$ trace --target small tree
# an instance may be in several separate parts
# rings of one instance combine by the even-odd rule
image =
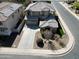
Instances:
[[[28,6],[29,3],[31,3],[31,0],[26,0],[23,2],[24,6]]]
[[[23,3],[27,0],[17,0],[18,2]]]
[[[79,2],[75,2],[72,7],[73,8],[75,9],[75,13],[77,13],[78,15],[79,11]]]
[[[73,9],[79,10],[79,2],[75,2],[75,4],[74,2],[72,8],[75,8]]]
[[[16,1],[25,5],[25,6],[29,4],[31,1],[32,0],[18,0]]]

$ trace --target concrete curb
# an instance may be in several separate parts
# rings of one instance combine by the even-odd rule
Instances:
[[[60,54],[65,55],[70,52],[73,48],[75,43],[75,41],[73,36],[68,27],[65,23],[61,17],[61,15],[59,14],[58,10],[55,8],[56,11],[59,17],[60,21],[62,24],[65,30],[66,30],[66,32],[68,35],[69,36],[69,41],[67,45],[66,48],[62,49],[61,52],[64,52]],[[64,53],[64,54],[63,54]]]
[[[58,2],[67,10],[74,16],[79,20],[79,17],[73,12],[66,6],[65,6],[63,2]]]

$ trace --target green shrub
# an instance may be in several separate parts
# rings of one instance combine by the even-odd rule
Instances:
[[[74,4],[73,2],[72,8],[79,10],[79,2],[75,2]]]
[[[64,32],[60,27],[57,31],[57,32],[60,36],[61,38],[64,34]]]

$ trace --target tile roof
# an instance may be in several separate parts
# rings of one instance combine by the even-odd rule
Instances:
[[[54,7],[50,4],[45,2],[36,2],[34,3],[29,5],[26,9],[26,10],[37,11],[47,11],[45,10],[55,11]]]
[[[56,20],[55,19],[51,19],[47,21],[40,21],[40,23],[39,27],[47,27],[48,26],[54,28],[58,28],[58,24]]]
[[[0,21],[6,21],[11,14],[15,12],[15,10],[16,10],[21,6],[23,5],[19,4],[18,4],[6,2],[2,2],[1,4],[0,2]]]

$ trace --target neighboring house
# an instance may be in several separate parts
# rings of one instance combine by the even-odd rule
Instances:
[[[18,27],[18,24],[17,23],[22,20],[20,20],[22,16],[21,14],[23,13],[23,8],[22,4],[11,3],[7,2],[3,2],[1,3],[0,4],[0,35],[9,35],[14,31],[16,30],[14,29]],[[20,26],[20,28],[21,28],[21,27]]]
[[[54,7],[50,4],[45,2],[36,2],[34,3],[33,3],[28,6],[25,11],[26,11],[25,21],[26,19],[27,21],[27,25],[28,23],[33,24],[39,24],[39,21],[46,20],[52,13],[52,16],[55,12],[55,11]]]

